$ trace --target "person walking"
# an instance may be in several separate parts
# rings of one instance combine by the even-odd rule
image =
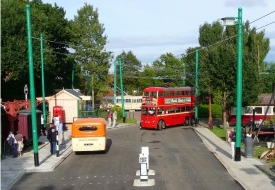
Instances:
[[[12,153],[14,158],[16,158],[18,156],[17,151],[17,142],[13,133],[12,132],[11,130],[7,138],[7,140],[11,148]]]
[[[112,127],[114,128],[116,126],[117,116],[117,112],[115,109],[112,115],[113,119]]]
[[[23,141],[23,136],[18,130],[17,133],[15,136],[15,138],[17,142],[17,151],[19,156],[22,156],[22,150],[24,146]]]
[[[235,128],[231,128],[231,131],[229,132],[229,136],[228,140],[231,146],[232,158],[233,161],[235,157],[235,141],[236,137]]]
[[[52,155],[56,154],[56,150],[57,138],[56,131],[56,127],[57,126],[53,125],[48,129],[47,136],[48,141],[49,139],[50,145],[50,149],[51,155]]]
[[[111,126],[112,114],[110,110],[109,109],[107,114],[108,124],[108,128],[112,127]]]

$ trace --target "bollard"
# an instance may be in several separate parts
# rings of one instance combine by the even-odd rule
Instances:
[[[140,180],[143,181],[147,181],[148,179],[148,167],[147,169],[148,161],[148,155],[142,153],[140,154],[139,155],[140,171]]]
[[[140,179],[135,179],[133,185],[134,186],[151,186],[155,185],[155,180],[153,179],[148,179],[148,175],[155,175],[155,174],[154,170],[149,170],[149,147],[142,147],[141,149],[141,153],[139,155],[140,171],[139,169],[136,173],[137,176],[140,176]]]
[[[142,147],[141,150],[141,154],[144,154],[147,158],[147,171],[149,171],[149,147]]]
[[[59,135],[57,130],[56,132],[56,156],[59,157],[59,140],[58,135]]]
[[[245,154],[246,158],[253,158],[253,140],[252,135],[248,134],[246,136],[245,150]]]

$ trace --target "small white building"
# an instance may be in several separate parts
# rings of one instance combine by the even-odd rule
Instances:
[[[81,110],[81,106],[83,101],[91,101],[91,96],[85,96],[80,93],[79,90],[75,89],[63,89],[57,93],[52,96],[46,97],[45,98],[45,99],[48,103],[49,112],[49,116],[48,121],[52,121],[53,115],[53,107],[56,106],[62,106],[64,111],[65,111],[65,123],[72,123],[74,117],[79,117],[79,111]],[[44,100],[40,97],[36,99],[39,100]]]

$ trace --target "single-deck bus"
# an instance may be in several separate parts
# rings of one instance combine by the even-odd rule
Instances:
[[[194,110],[195,106],[195,87],[171,87],[167,88],[163,87],[149,87],[143,90],[143,94],[141,110],[141,115],[140,128],[149,129],[156,129],[161,130],[167,127],[179,125],[191,125],[195,124],[195,114]]]
[[[255,110],[255,124],[261,124],[262,120],[267,120],[273,117],[274,119],[275,117],[275,106],[269,106],[269,109],[268,106],[262,106],[258,105],[260,106],[247,106],[243,108],[242,109],[241,123],[243,127],[244,126],[251,125],[253,120],[253,110]],[[228,122],[230,126],[236,125],[236,108],[234,107],[232,107],[228,113]],[[266,116],[265,114],[266,112]]]
[[[106,125],[106,120],[103,118],[82,118],[75,120],[72,125],[72,148],[75,153],[82,151],[105,151],[106,149],[107,138]]]

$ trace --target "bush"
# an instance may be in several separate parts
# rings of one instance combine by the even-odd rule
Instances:
[[[199,118],[208,118],[209,116],[209,105],[203,104],[198,106],[198,110]],[[214,118],[218,119],[222,119],[222,108],[221,106],[216,104],[212,104],[212,116],[213,120]]]

